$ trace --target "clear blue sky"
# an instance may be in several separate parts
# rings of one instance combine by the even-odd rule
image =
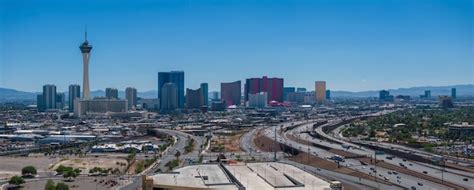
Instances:
[[[219,90],[219,83],[266,75],[285,78],[285,86],[300,86],[314,89],[314,80],[325,80],[329,89],[354,91],[427,85],[474,84],[473,0],[300,0],[290,1],[268,0],[222,0],[156,1],[86,0],[82,1],[44,0],[0,0],[0,86],[28,91],[40,91],[43,84],[51,83],[57,85],[59,90],[66,90],[70,83],[82,84],[82,64],[81,55],[78,47],[83,40],[84,26],[88,25],[89,41],[93,46],[90,67],[91,89],[95,90],[110,87],[123,89],[127,86],[135,87],[140,91],[156,89],[158,71],[185,70],[185,87],[197,88],[201,82],[208,82],[210,90]]]

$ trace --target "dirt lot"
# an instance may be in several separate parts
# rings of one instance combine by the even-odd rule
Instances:
[[[23,157],[10,157],[4,156],[0,157],[0,179],[3,179],[11,177],[13,175],[17,175],[21,173],[21,169],[26,166],[30,166],[29,165],[33,166],[37,169],[38,173],[46,172],[50,171],[47,169],[56,162],[57,162],[62,158],[52,157],[46,157],[42,155],[31,155],[33,156]]]
[[[79,177],[74,180],[75,181],[70,182],[66,182],[62,180],[53,180],[55,183],[62,182],[68,185],[71,190],[90,190],[94,189],[101,190],[112,189],[127,183],[129,179],[125,177],[125,179],[121,180],[116,177],[105,177],[101,178],[99,177],[95,178],[87,177]],[[38,181],[34,181],[25,183],[23,188],[21,189],[32,190],[43,190],[47,180],[42,180]],[[108,181],[112,181],[117,182],[117,185],[112,186],[104,183]]]
[[[104,156],[102,157],[91,157],[75,158],[63,159],[55,164],[51,169],[53,170],[55,169],[60,165],[81,169],[83,174],[87,174],[89,170],[95,167],[108,168],[118,168],[122,171],[126,170],[126,165],[119,165],[116,163],[128,163],[125,159],[117,157],[108,156]]]
[[[230,136],[218,136],[212,139],[211,141],[211,145],[210,150],[213,152],[224,152],[222,151],[229,152],[241,152],[240,143],[240,138],[242,135],[242,133],[241,133]]]

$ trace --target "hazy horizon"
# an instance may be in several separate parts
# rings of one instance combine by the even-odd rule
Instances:
[[[285,78],[285,86],[303,87],[314,91],[314,81],[321,80],[327,81],[327,89],[357,92],[371,90],[405,88],[423,86],[442,86],[462,84],[474,84],[473,27],[474,19],[473,2],[468,0],[452,1],[366,1],[344,0],[336,2],[328,1],[144,1],[137,2],[119,1],[103,1],[91,3],[82,0],[64,2],[51,0],[37,1],[2,0],[0,6],[0,86],[28,92],[39,92],[43,84],[55,84],[59,91],[66,91],[69,84],[82,84],[82,58],[78,47],[84,40],[84,26],[88,26],[88,40],[93,46],[90,62],[90,90],[104,90],[107,86],[122,89],[130,85],[141,91],[157,90],[157,73],[161,71],[181,70],[185,71],[185,88],[198,88],[201,82],[209,82],[209,91],[219,91],[220,83],[240,80],[244,83],[245,78],[266,76]]]

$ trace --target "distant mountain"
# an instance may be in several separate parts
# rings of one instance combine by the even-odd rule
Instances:
[[[431,96],[446,95],[451,95],[451,88],[456,88],[458,96],[465,96],[467,95],[474,96],[474,84],[467,84],[465,85],[438,86],[427,86],[406,88],[390,89],[386,89],[393,95],[408,95],[413,97],[417,97],[423,94],[425,90],[431,90]],[[12,101],[29,100],[36,100],[36,96],[40,92],[27,92],[15,90],[14,89],[2,88],[0,86],[0,102]],[[331,91],[331,97],[378,97],[379,93],[379,90],[373,90],[371,91],[362,91],[358,92],[342,91]],[[157,98],[157,90],[149,90],[151,91],[138,92],[137,96],[143,98]],[[105,90],[97,90],[95,91],[91,91],[91,95],[94,97],[105,97]],[[119,97],[124,99],[125,95],[125,91],[119,91]],[[67,98],[68,93],[64,92]]]
[[[12,89],[2,88],[0,86],[0,102],[22,100],[36,100],[36,96],[38,93],[29,92],[25,92]]]
[[[425,90],[431,90],[431,96],[447,95],[451,95],[451,88],[456,88],[456,92],[458,96],[465,96],[467,95],[474,96],[474,84],[467,84],[465,85],[461,85],[439,86],[430,86],[414,87],[408,88],[388,89],[384,89],[389,91],[391,95],[408,95],[413,97],[417,97],[423,94]],[[379,97],[379,90],[374,91],[362,91],[358,92],[340,91],[331,91],[331,96],[334,97]]]

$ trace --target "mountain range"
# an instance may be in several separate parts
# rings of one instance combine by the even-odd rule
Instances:
[[[423,94],[425,90],[431,90],[431,96],[446,95],[451,95],[451,88],[456,88],[457,94],[459,96],[474,96],[474,84],[464,84],[462,85],[438,86],[425,86],[405,88],[391,89],[386,89],[393,95],[406,95],[418,97],[418,96]],[[36,100],[36,95],[41,92],[26,92],[13,89],[5,88],[0,88],[0,102],[18,101],[29,100]],[[331,91],[331,97],[346,97],[348,98],[353,97],[361,98],[366,97],[378,97],[379,93],[379,90],[372,90],[370,91],[361,91],[357,92],[345,91]],[[157,98],[157,91],[155,90],[148,91],[138,92],[138,97],[145,98]],[[91,95],[95,97],[101,97],[105,96],[105,91],[101,90],[91,91]],[[125,95],[125,91],[119,91],[119,97],[124,99]],[[66,97],[68,92],[65,92]]]

